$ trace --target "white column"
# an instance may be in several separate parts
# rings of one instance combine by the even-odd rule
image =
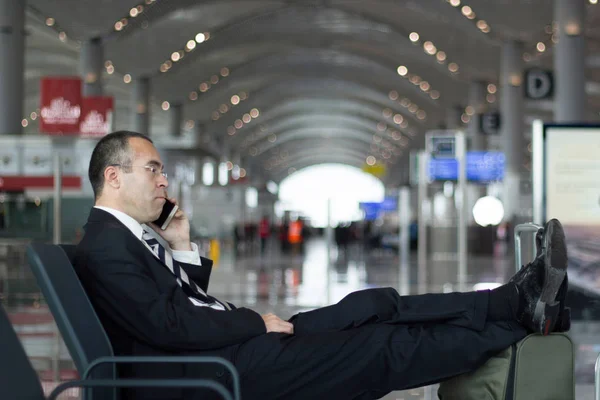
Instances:
[[[104,55],[102,42],[101,38],[92,38],[92,39],[85,41],[82,46],[80,60],[80,71],[83,82],[83,96],[102,96],[103,94],[102,76],[104,65]]]
[[[132,114],[132,129],[133,131],[149,135],[150,123],[150,82],[149,78],[143,77],[135,80],[133,86],[133,92],[131,112]]]
[[[505,209],[505,219],[510,220],[518,211],[520,199],[519,191],[521,178],[524,173],[524,157],[525,153],[524,122],[522,81],[523,67],[522,55],[523,47],[521,43],[514,41],[509,41],[504,43],[502,50],[500,85],[500,104],[501,126],[502,149],[506,158],[506,164],[503,197],[503,202]]]
[[[24,73],[25,39],[24,25],[25,17],[25,0],[0,0],[0,111],[0,135],[7,134],[20,134],[22,130],[21,121],[23,117],[24,89]]]
[[[558,25],[558,42],[555,46],[554,56],[555,74],[555,87],[554,116],[556,122],[581,122],[585,120],[586,110],[585,77],[585,44],[584,33],[585,27],[584,20],[585,0],[555,0],[555,20]]]

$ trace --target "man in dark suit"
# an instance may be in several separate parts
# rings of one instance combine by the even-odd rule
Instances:
[[[566,249],[563,231],[557,220],[550,221],[541,233],[542,249],[535,261],[521,270],[509,283],[491,291],[401,296],[392,288],[365,290],[350,294],[338,304],[295,315],[287,321],[272,314],[262,315],[215,298],[207,294],[212,262],[199,256],[196,246],[189,240],[189,221],[180,209],[164,231],[151,223],[159,216],[167,198],[168,182],[159,153],[147,137],[133,132],[117,132],[100,139],[91,157],[88,175],[97,198],[76,253],[75,268],[118,355],[186,354],[219,356],[230,360],[240,372],[243,399],[375,399],[391,391],[427,385],[475,369],[495,354],[521,339],[529,332],[549,333],[559,328],[566,290]],[[119,372],[124,375],[149,378],[164,377],[212,377],[229,385],[229,377],[218,366],[149,366],[135,365]],[[128,398],[200,398],[200,392],[192,390],[138,391],[127,393]]]

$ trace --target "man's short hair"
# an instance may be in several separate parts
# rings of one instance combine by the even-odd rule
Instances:
[[[88,171],[88,175],[96,200],[102,194],[102,190],[104,186],[104,172],[107,167],[114,164],[125,165],[131,165],[132,161],[132,156],[129,144],[129,139],[134,138],[141,138],[153,143],[149,137],[140,133],[128,131],[117,131],[104,136],[96,145],[93,151],[90,162]]]

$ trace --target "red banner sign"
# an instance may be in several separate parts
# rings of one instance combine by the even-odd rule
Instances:
[[[80,121],[80,132],[82,136],[89,137],[100,137],[104,136],[112,131],[114,107],[114,102],[112,97],[104,97],[98,96],[96,97],[84,97],[82,100],[82,109]]]
[[[54,176],[6,176],[4,177],[0,176],[0,191],[22,191],[28,189],[52,189],[54,186]],[[79,176],[62,176],[62,189],[81,189],[82,185],[82,178]]]
[[[41,79],[41,101],[40,130],[42,133],[55,134],[71,134],[78,133],[80,128],[81,102],[81,79],[76,77],[47,77]]]

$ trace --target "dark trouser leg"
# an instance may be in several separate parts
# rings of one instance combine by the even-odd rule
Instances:
[[[294,325],[296,335],[301,335],[320,332],[345,330],[371,323],[405,324],[424,323],[444,323],[479,330],[483,329],[486,319],[489,291],[460,293],[434,294],[429,294],[414,296],[400,296],[394,288],[382,288],[353,292],[336,304],[311,311],[294,315],[290,320]]]
[[[527,335],[525,330],[515,322],[487,322],[480,331],[448,324],[425,324],[405,325],[371,324],[349,330],[294,336],[279,334],[268,334],[252,339],[239,347],[235,363],[242,377],[242,392],[244,400],[273,399],[301,400],[310,399],[346,400],[353,399],[375,399],[394,390],[402,390],[434,383],[477,368],[489,358]]]

